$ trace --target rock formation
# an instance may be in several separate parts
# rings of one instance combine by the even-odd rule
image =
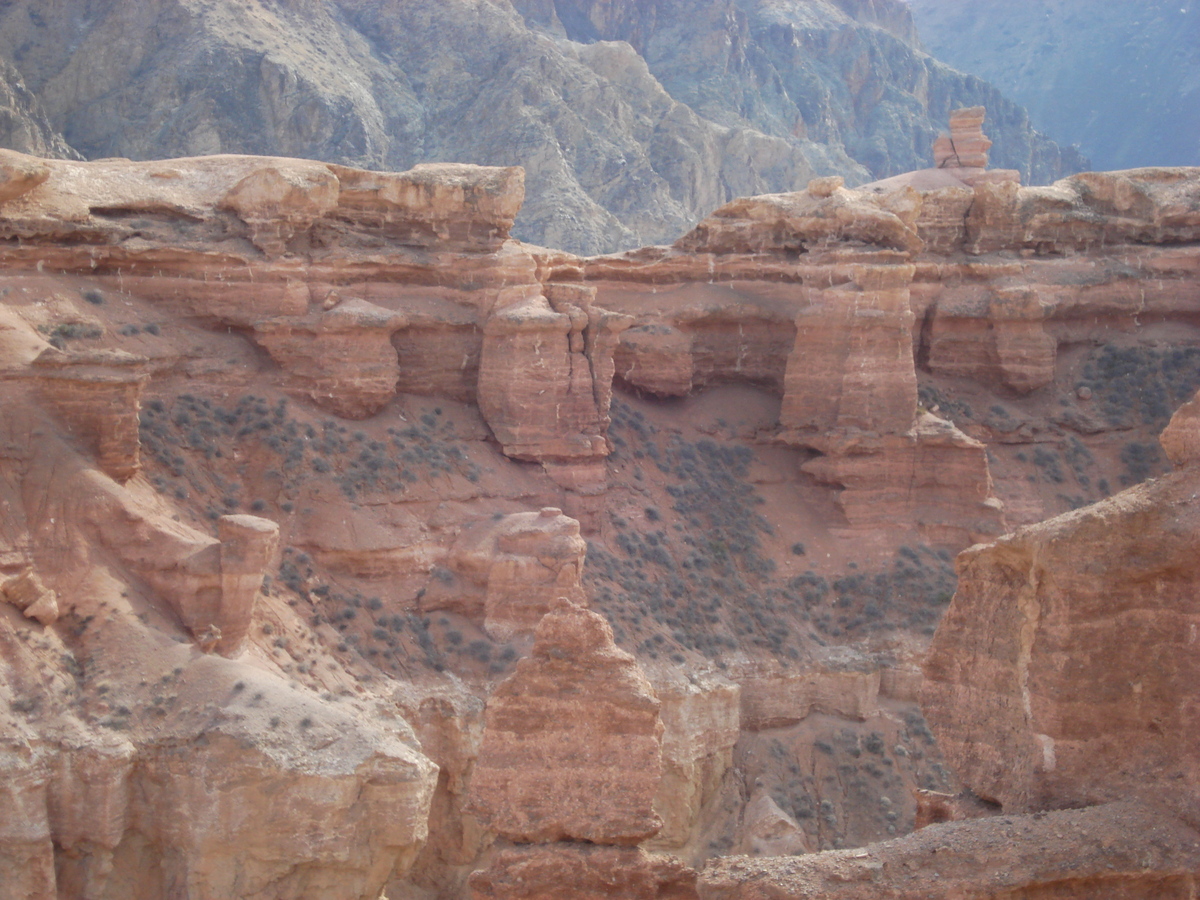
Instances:
[[[491,830],[520,844],[571,841],[630,846],[654,834],[663,823],[651,810],[661,773],[662,733],[658,701],[633,657],[615,647],[610,626],[597,614],[563,601],[539,623],[531,656],[519,663],[514,674],[490,696],[482,747],[472,783],[472,809]]]
[[[364,418],[377,412],[396,394],[400,366],[391,336],[407,323],[402,315],[355,298],[348,298],[327,311],[302,318],[276,318],[256,323],[255,336],[289,374],[295,384],[316,402],[345,417]]]
[[[578,844],[567,853],[563,848],[529,847],[501,851],[488,869],[471,876],[470,887],[471,900],[546,900],[562,896],[564,890],[569,889],[572,897],[582,900],[604,900],[617,896],[634,900],[694,900],[696,873],[670,857],[653,856],[633,848]]]
[[[479,620],[488,633],[500,641],[531,633],[560,597],[587,606],[581,577],[587,548],[578,521],[562,514],[561,510],[549,506],[537,512],[511,514],[468,532],[453,551],[450,562],[477,590],[478,597],[461,585],[431,583],[421,601],[427,609],[455,608]]]
[[[26,617],[35,619],[43,625],[50,625],[57,620],[59,613],[56,592],[46,587],[31,567],[17,574],[0,582],[0,597],[20,610]]]
[[[1176,415],[1163,438],[1180,470],[1094,505],[970,549],[959,556],[960,588],[935,637],[926,665],[923,705],[949,759],[974,793],[999,806],[1004,814],[928,826],[907,837],[858,849],[759,861],[739,857],[710,864],[701,875],[700,898],[735,898],[927,896],[935,897],[1080,896],[1189,896],[1199,862],[1195,778],[1193,672],[1188,620],[1195,615],[1197,474],[1200,446],[1195,443],[1195,400]]]
[[[931,826],[906,837],[862,848],[766,859],[734,857],[714,863],[703,873],[698,887],[702,900],[782,900],[799,896],[851,900],[917,896],[949,900],[965,896],[998,900],[1017,894],[1031,897],[1150,896],[1187,897],[1197,861],[1195,832],[1137,805],[1115,804],[1105,807],[1049,813],[1039,817],[993,818]]]
[[[1188,431],[1190,410],[1186,406],[1165,437],[1182,469],[1090,507],[1021,530],[996,542],[967,550],[958,560],[962,583],[926,660],[925,705],[945,752],[965,780],[979,795],[1015,812],[1137,798],[1173,806],[1189,822],[1200,821],[1194,799],[1193,716],[1187,685],[1195,678],[1188,636],[1195,598],[1198,514],[1195,462],[1200,454]]]
[[[471,896],[478,898],[539,898],[552,896],[568,883],[584,897],[623,896],[653,898],[694,897],[695,872],[671,857],[652,857],[634,846],[659,831],[664,821],[652,810],[662,772],[663,730],[658,699],[633,657],[616,648],[608,622],[564,599],[540,621],[531,653],[489,699],[483,740],[474,772],[468,808],[491,830],[518,845],[498,853],[487,868],[471,874]]]
[[[939,137],[933,146],[935,168],[988,168],[988,150],[993,144],[983,133],[982,127],[986,112],[983,107],[955,109],[950,116],[950,133]]]
[[[896,0],[815,5],[803,10],[712,0],[673,10],[591,2],[492,4],[355,0],[281,7],[260,0],[163,10],[124,0],[95,15],[76,9],[50,19],[33,0],[20,0],[0,12],[0,60],[10,123],[0,131],[3,146],[38,155],[156,159],[227,153],[288,156],[366,168],[402,170],[423,162],[467,160],[499,166],[523,166],[529,174],[529,200],[516,233],[526,240],[592,254],[671,240],[713,209],[739,196],[800,188],[812,176],[839,172],[861,181],[912,169],[952,105],[987,104],[997,122],[997,154],[1040,183],[1085,167],[1085,161],[1030,130],[1025,113],[989,86],[936,62],[922,51],[906,6]],[[312,168],[318,180],[304,185],[291,172],[255,173],[227,201],[257,220],[250,229],[268,253],[276,253],[334,193],[328,174]],[[316,204],[275,219],[268,210],[296,190]],[[236,73],[234,92],[215,72]],[[323,182],[323,201],[310,191]]]
[[[120,351],[102,351],[68,354],[49,347],[32,363],[39,390],[47,405],[55,411],[69,431],[76,433],[96,456],[98,466],[111,477],[124,481],[136,474],[140,467],[138,427],[141,392],[149,376],[145,369],[146,360]]]
[[[493,312],[484,326],[479,379],[479,406],[508,455],[517,459],[556,461],[588,460],[606,456],[609,450],[605,437],[614,366],[612,355],[618,334],[633,321],[591,305],[593,290],[569,285],[547,285],[548,298],[539,294]]]
[[[1047,808],[1094,803],[1051,820],[1089,833],[1061,854],[1083,860],[1158,803],[1159,829],[1119,859],[1115,884],[1171,883],[1190,864],[1189,707],[1170,704],[1188,678],[1185,620],[1163,607],[1189,599],[1196,401],[1180,411],[1161,444],[1180,471],[1004,539],[996,533],[1105,496],[1162,471],[1163,456],[1143,442],[1199,384],[1197,173],[1167,169],[1076,177],[1044,189],[929,170],[855,190],[823,177],[802,192],[745,199],[723,208],[673,245],[587,259],[510,239],[523,192],[520,171],[453,164],[385,174],[308,161],[245,157],[88,163],[7,156],[0,249],[0,733],[5,799],[22,817],[0,823],[1,893],[158,898],[178,888],[196,896],[552,896],[570,878],[587,891],[687,898],[705,861],[729,853],[824,851],[790,863],[712,863],[698,890],[747,891],[788,868],[817,884],[882,872],[872,860],[963,885],[970,853],[1010,842],[1020,868],[979,874],[994,894],[1061,877],[1060,857],[1030,863]],[[845,848],[904,834],[918,816],[915,787],[949,798],[964,785],[1007,808],[983,824],[948,822],[857,857]],[[935,641],[925,692],[963,784],[947,769],[918,709],[919,659],[955,586],[949,555],[982,538],[963,558],[960,598]],[[1112,662],[1117,634],[1152,649]],[[829,890],[884,889],[885,875]],[[991,638],[964,604],[991,611]],[[1114,625],[1099,597],[1128,607]],[[940,833],[964,856],[941,856]],[[970,805],[947,799],[942,818]],[[1125,866],[1140,853],[1153,872]]]

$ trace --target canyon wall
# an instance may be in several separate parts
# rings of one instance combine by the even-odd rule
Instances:
[[[995,896],[1042,883],[1189,884],[1195,811],[1162,785],[1190,785],[1186,658],[1195,401],[1167,429],[1162,448],[1181,471],[1114,495],[1106,479],[1141,481],[1164,465],[1142,442],[1195,387],[1200,346],[1200,177],[1185,168],[1079,175],[1039,188],[965,160],[859,188],[818,177],[804,191],[745,198],[723,207],[674,244],[591,258],[524,245],[510,237],[525,191],[520,169],[444,164],[394,174],[278,157],[215,156],[152,162],[41,160],[9,152],[0,157],[0,392],[0,598],[6,802],[22,813],[0,825],[1,896],[196,897],[540,896],[570,878],[595,895],[762,897],[810,884],[856,897],[889,872],[938,873],[951,897],[987,848],[1004,845],[1020,866],[985,883]],[[911,836],[920,803],[965,787],[1003,806],[1005,820],[941,824]],[[921,677],[916,665],[955,586],[949,558],[975,543],[959,560],[960,588]],[[1053,858],[1030,861],[1050,827],[1083,835]],[[1155,649],[1113,667],[1114,627]],[[914,700],[924,690],[941,751]],[[731,856],[819,851],[781,862]],[[1087,508],[998,537],[1074,505]],[[1146,830],[1149,803],[1171,812]],[[1117,844],[1111,877],[1098,860]]]

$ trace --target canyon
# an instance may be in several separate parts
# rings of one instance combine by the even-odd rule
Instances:
[[[1175,167],[1073,175],[1046,186],[1023,186],[1018,169],[991,169],[984,109],[957,111],[930,167],[850,188],[837,176],[811,178],[804,190],[733,199],[672,244],[586,257],[512,238],[524,197],[524,170],[440,162],[393,173],[284,157],[220,155],[150,161],[49,159],[0,150],[0,809],[0,898],[505,898],[562,896],[655,898],[1192,896],[1200,863],[1193,701],[1200,363],[1200,171]]]

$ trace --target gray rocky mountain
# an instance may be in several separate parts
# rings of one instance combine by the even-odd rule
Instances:
[[[1200,165],[1200,3],[1195,0],[951,0],[909,0],[923,41],[930,52],[953,66],[986,79],[1028,109],[1035,127],[1063,142],[1078,145],[1100,170],[1155,165]]]
[[[64,143],[45,143],[49,155],[146,158],[231,152],[309,157],[374,168],[402,169],[433,159],[526,167],[527,200],[514,233],[529,241],[590,253],[672,240],[712,209],[736,196],[801,188],[813,175],[842,174],[853,184],[928,165],[930,145],[954,106],[987,105],[994,165],[1021,169],[1028,180],[1046,181],[1082,167],[1085,161],[1033,132],[1024,111],[985,82],[949,69],[920,50],[907,6],[897,0],[397,0],[10,0],[0,4],[0,58],[10,62]]]

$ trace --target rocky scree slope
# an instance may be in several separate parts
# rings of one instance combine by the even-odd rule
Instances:
[[[984,104],[993,110],[998,160],[1042,182],[1085,167],[1085,161],[1032,132],[1022,111],[981,80],[952,71],[920,51],[905,7],[898,2],[773,4],[714,0],[646,4],[419,2],[388,0],[296,0],[286,3],[174,0],[96,5],[19,0],[0,9],[0,57],[13,66],[14,91],[25,85],[35,103],[8,147],[29,152],[64,155],[145,159],[233,152],[304,157],[363,167],[402,170],[422,161],[457,161],[526,168],[528,197],[515,231],[522,239],[577,252],[603,252],[672,240],[722,203],[739,196],[802,188],[813,175],[841,174],[856,183],[915,168],[951,106]]]
[[[720,857],[814,851],[818,867],[917,824],[918,788],[949,796],[960,788],[917,704],[924,677],[918,665],[955,588],[951,554],[1164,471],[1151,443],[1174,407],[1200,387],[1198,173],[1183,169],[1075,176],[1048,187],[1020,187],[1008,173],[941,170],[858,190],[820,178],[803,191],[730,203],[674,245],[591,259],[529,247],[509,238],[523,195],[521,170],[442,164],[389,174],[303,160],[236,156],[83,163],[4,154],[0,199],[4,421],[0,539],[4,804],[21,812],[0,829],[0,896],[157,897],[176,889],[197,897],[536,896],[569,878],[593,892],[689,897],[726,877]],[[955,736],[984,726],[946,714],[938,729],[976,791],[984,784]],[[1143,832],[1173,864],[1175,829]],[[1070,742],[1038,719],[1038,734]]]
[[[1120,169],[1151,165],[1200,165],[1200,5],[1162,0],[1134,4],[1111,0],[1045,0],[1015,4],[992,0],[964,3],[941,0],[909,0],[923,45],[941,61],[987,80],[1028,110],[1033,126],[1062,144],[1076,146],[1100,169]]]

